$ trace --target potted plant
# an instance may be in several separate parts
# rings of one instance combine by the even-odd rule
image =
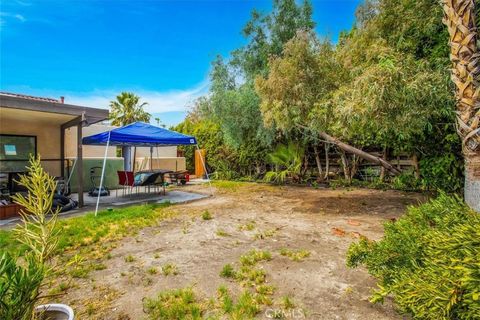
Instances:
[[[55,227],[57,222],[58,210],[52,210],[52,202],[55,191],[55,180],[45,172],[41,166],[40,159],[31,158],[28,175],[21,176],[19,183],[28,189],[28,195],[24,196],[19,194],[14,196],[13,200],[24,208],[21,212],[22,222],[13,232],[16,239],[28,248],[22,256],[16,255],[6,252],[0,256],[0,319],[11,320],[49,319],[53,320],[62,319],[74,320],[73,310],[66,305],[52,304],[37,306],[40,300],[49,297],[41,295],[45,280],[55,269],[51,259],[57,246],[58,240],[58,231]]]

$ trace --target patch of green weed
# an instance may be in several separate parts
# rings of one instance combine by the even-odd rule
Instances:
[[[125,262],[130,263],[135,261],[135,257],[134,257],[131,255],[127,255],[124,259]]]
[[[205,210],[202,214],[202,219],[205,220],[209,220],[213,219],[213,217],[211,213],[207,210]]]
[[[309,251],[304,249],[298,250],[292,250],[284,248],[283,247],[280,251],[280,254],[289,258],[293,261],[299,262],[306,258],[310,256],[310,252]]]
[[[176,265],[174,264],[168,263],[162,266],[162,272],[165,276],[172,275],[177,275],[178,273],[178,269]]]
[[[220,271],[220,276],[227,278],[231,278],[235,277],[235,271],[232,265],[230,264],[225,264],[223,268],[221,272]]]
[[[271,260],[271,253],[267,251],[261,251],[254,249],[253,249],[246,254],[241,256],[240,259],[240,263],[245,266],[250,265],[254,265],[258,262],[264,260],[262,261],[266,261]]]
[[[221,237],[225,237],[230,236],[230,234],[226,232],[226,231],[222,229],[218,229],[216,232],[216,235]]]
[[[192,289],[190,288],[186,288],[184,289],[174,290],[162,292],[155,298],[148,298],[144,300],[144,310],[147,314],[147,318],[152,320],[161,319],[169,320],[170,319],[202,319],[203,307],[201,303],[197,299]]]

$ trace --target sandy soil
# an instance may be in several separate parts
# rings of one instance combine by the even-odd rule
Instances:
[[[345,190],[318,189],[293,187],[270,187],[253,184],[234,191],[217,191],[214,197],[172,207],[180,213],[177,217],[141,231],[137,236],[123,239],[113,251],[111,259],[105,260],[106,269],[92,272],[87,280],[80,281],[75,288],[70,290],[65,298],[82,314],[81,319],[141,319],[145,317],[142,308],[142,298],[155,296],[162,290],[192,286],[200,297],[215,297],[218,286],[225,284],[235,292],[240,292],[240,287],[236,283],[220,277],[219,272],[226,263],[238,264],[239,257],[254,248],[271,251],[273,260],[261,263],[267,274],[267,283],[277,287],[274,299],[290,294],[296,303],[306,311],[306,319],[401,319],[389,301],[382,305],[373,305],[367,301],[375,282],[363,269],[348,269],[345,265],[345,254],[350,243],[357,240],[360,234],[373,239],[381,238],[383,231],[382,223],[386,220],[395,218],[403,213],[407,205],[423,201],[424,197],[417,194],[363,189]],[[281,248],[310,250],[311,256],[300,262],[294,262],[278,253]],[[178,267],[179,275],[164,276],[161,272],[153,276],[146,271],[152,267],[159,269],[166,263],[173,263]],[[255,230],[239,230],[239,226],[255,221]],[[254,235],[275,229],[273,236],[260,239]],[[201,213],[207,209],[213,214],[213,220],[202,220]],[[191,190],[202,192],[209,191],[205,186],[190,186]],[[258,315],[258,319],[268,319],[265,309]],[[127,255],[132,255],[136,260],[128,263],[124,260]],[[217,236],[218,229],[225,231],[229,236]]]

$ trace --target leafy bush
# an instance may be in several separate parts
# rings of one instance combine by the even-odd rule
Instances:
[[[35,305],[38,301],[44,280],[48,274],[54,271],[51,259],[56,249],[58,242],[58,229],[56,225],[58,211],[52,211],[52,202],[56,184],[53,178],[46,173],[41,166],[40,160],[32,157],[28,169],[28,175],[21,176],[19,184],[27,188],[28,196],[18,194],[13,197],[14,201],[26,209],[21,211],[22,219],[22,224],[15,228],[13,233],[16,240],[28,248],[23,257],[23,261],[16,255],[4,251],[0,259],[0,319],[11,320],[27,320],[32,319]]]
[[[455,153],[447,153],[440,156],[431,156],[423,158],[420,162],[420,168],[423,188],[429,190],[442,190],[448,192],[458,192],[462,190],[463,186],[463,163]]]
[[[209,220],[213,219],[213,217],[211,213],[207,210],[205,210],[202,214],[202,219],[205,220]]]
[[[280,145],[276,148],[274,152],[268,154],[268,158],[269,162],[275,166],[275,170],[267,172],[264,179],[268,182],[283,183],[289,178],[295,180],[299,181],[299,176],[301,169],[304,152],[303,148],[291,142],[287,145]]]
[[[399,175],[393,178],[392,181],[392,188],[398,190],[411,191],[420,190],[421,188],[421,180],[416,177],[413,171],[414,170],[406,170]]]
[[[478,319],[480,311],[480,215],[469,209],[458,197],[441,194],[438,198],[418,207],[410,207],[406,215],[395,222],[385,223],[385,237],[377,242],[364,238],[350,247],[347,256],[347,264],[350,268],[365,265],[370,273],[378,279],[378,289],[372,297],[372,302],[382,302],[385,296],[392,295],[401,310],[419,319]]]
[[[17,258],[5,252],[0,259],[0,319],[7,319],[30,320],[32,317],[33,308],[39,297],[40,292],[40,288],[45,277],[46,269],[44,265],[38,263],[34,256],[30,254],[25,257],[25,264],[21,265],[17,264]]]

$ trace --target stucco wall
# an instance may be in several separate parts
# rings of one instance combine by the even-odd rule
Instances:
[[[154,158],[159,157],[177,157],[177,147],[175,146],[169,146],[167,147],[154,147],[153,150],[153,156]],[[150,157],[150,148],[148,147],[137,147],[136,158]]]
[[[65,156],[68,158],[77,156],[77,127],[73,127],[66,130],[65,135]],[[104,157],[105,150],[105,146],[95,146],[83,145],[83,158],[96,157]],[[89,126],[82,129],[82,133],[83,137],[92,135],[113,129],[116,127],[98,124],[94,124]],[[116,147],[109,147],[107,157],[116,157]]]
[[[106,186],[110,189],[114,189],[118,187],[118,178],[117,171],[123,170],[123,158],[108,158],[106,162],[104,181],[104,186]],[[103,164],[103,158],[89,158],[84,160],[83,172],[84,190],[87,193],[93,186],[91,178],[91,173],[90,171],[92,167],[101,167],[95,171],[95,175],[100,175]],[[78,173],[75,168],[71,174],[70,186],[73,192],[77,192],[78,180]],[[95,182],[95,187],[98,187],[100,183],[100,179],[96,177]]]
[[[155,153],[152,159],[152,169],[163,169],[175,171],[186,170],[186,162],[184,157],[173,157],[155,158]],[[136,170],[139,171],[143,170],[150,169],[150,161],[149,157],[145,157],[139,158],[137,156],[136,166]]]

